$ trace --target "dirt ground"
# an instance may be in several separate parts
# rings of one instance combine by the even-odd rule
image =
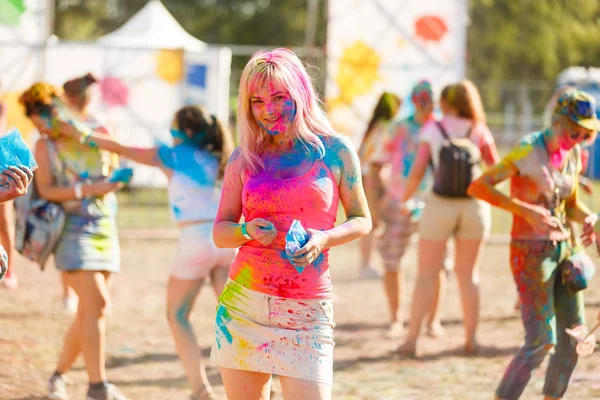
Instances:
[[[388,354],[399,342],[384,339],[387,311],[380,281],[357,279],[358,249],[356,243],[333,249],[331,258],[335,300],[336,328],[334,399],[388,400],[407,399],[491,399],[495,388],[511,356],[522,342],[523,332],[519,317],[513,309],[516,293],[508,268],[508,249],[506,244],[488,244],[481,265],[482,318],[479,330],[483,351],[479,356],[465,357],[462,353],[463,334],[456,281],[451,279],[442,313],[448,336],[436,340],[424,337],[420,344],[421,359],[416,360],[398,360]],[[186,399],[189,393],[183,371],[179,363],[165,318],[165,285],[175,249],[175,240],[122,240],[123,270],[112,283],[113,307],[108,324],[107,362],[109,378],[133,399]],[[20,287],[15,291],[0,290],[0,399],[23,400],[45,399],[46,382],[54,367],[64,334],[72,317],[63,313],[58,275],[53,266],[43,273],[25,260],[19,258]],[[566,399],[600,399],[600,355],[596,353],[579,361]],[[216,300],[207,286],[201,294],[193,314],[193,324],[208,358]],[[73,399],[84,399],[87,381],[81,358],[69,374],[73,382],[69,389]],[[407,281],[402,308],[407,311],[415,276],[415,245],[409,251],[405,264]],[[600,284],[597,278],[587,293],[587,317],[593,323],[600,305]],[[522,399],[540,399],[545,368],[535,373]],[[209,364],[208,373],[220,399],[226,399],[217,369]],[[274,389],[279,392],[279,384],[275,380]]]

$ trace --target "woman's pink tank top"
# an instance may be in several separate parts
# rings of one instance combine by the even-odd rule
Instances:
[[[252,290],[275,296],[298,299],[326,299],[331,297],[331,280],[328,261],[328,250],[324,250],[314,263],[299,274],[285,255],[285,238],[293,219],[300,220],[305,229],[328,230],[334,227],[339,201],[339,189],[335,177],[323,160],[317,160],[309,171],[298,177],[286,179],[276,179],[264,171],[253,175],[247,175],[242,192],[243,215],[246,221],[262,218],[273,223],[278,231],[276,237],[270,245],[264,246],[256,241],[250,241],[241,247],[230,269],[229,277],[237,283]]]

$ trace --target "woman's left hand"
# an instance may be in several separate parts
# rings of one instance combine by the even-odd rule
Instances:
[[[595,227],[598,217],[596,214],[590,214],[585,218],[581,236],[583,246],[588,246],[595,242],[597,236],[595,231]]]
[[[328,240],[328,234],[325,232],[308,228],[306,230],[309,235],[309,240],[304,246],[296,251],[292,257],[294,265],[306,267],[314,262],[324,249]]]

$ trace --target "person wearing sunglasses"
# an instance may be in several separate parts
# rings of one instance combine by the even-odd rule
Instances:
[[[571,376],[577,362],[576,349],[565,330],[584,324],[584,306],[582,292],[570,293],[559,278],[558,267],[572,248],[571,233],[567,223],[567,218],[584,225],[582,243],[587,246],[595,241],[594,226],[598,218],[579,199],[579,175],[582,167],[580,144],[593,140],[600,125],[596,117],[594,97],[581,90],[568,90],[557,99],[550,127],[527,135],[521,141],[500,163],[488,170],[469,186],[469,194],[488,202],[513,214],[510,249],[510,263],[521,303],[521,311],[525,332],[525,343],[511,361],[496,392],[497,399],[516,399],[520,397],[530,378],[533,370],[541,364],[547,354],[552,353],[548,366],[543,391],[546,400],[563,398]],[[511,182],[509,197],[498,190],[495,186],[509,178]]]
[[[227,161],[233,150],[233,139],[219,119],[200,106],[186,106],[176,112],[170,130],[174,145],[143,148],[123,145],[101,133],[80,132],[75,126],[62,122],[60,132],[92,147],[107,150],[139,163],[160,168],[168,178],[168,196],[172,213],[181,232],[175,261],[171,269],[167,292],[167,316],[176,347],[192,389],[190,400],[209,400],[215,398],[204,368],[201,351],[189,320],[190,314],[200,290],[206,279],[210,279],[215,295],[220,295],[227,279],[229,269],[237,250],[217,248],[212,239],[213,226],[219,204],[220,184]]]

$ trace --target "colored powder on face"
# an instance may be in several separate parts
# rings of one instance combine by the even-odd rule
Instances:
[[[220,350],[221,346],[221,338],[224,337],[226,341],[232,345],[233,339],[232,335],[226,325],[231,322],[232,318],[227,309],[223,306],[219,305],[217,309],[216,318],[216,324],[217,332],[216,339],[217,345]]]
[[[259,125],[270,135],[273,136],[284,133],[288,130],[288,125],[294,120],[296,113],[296,108],[293,100],[289,99],[283,101],[283,104],[279,103],[274,103],[281,100],[267,100],[263,106],[266,110],[267,113],[271,114],[275,117],[279,117],[279,120],[271,124],[258,120]],[[257,116],[261,117],[262,111],[257,111]]]

